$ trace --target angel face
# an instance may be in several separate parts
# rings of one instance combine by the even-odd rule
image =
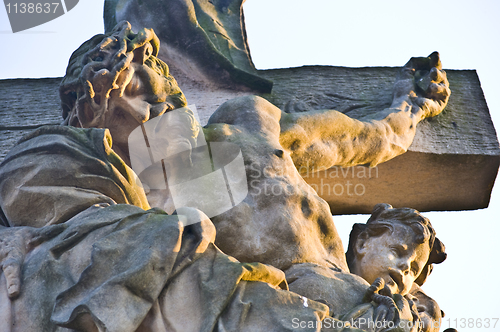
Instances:
[[[429,257],[430,251],[428,241],[421,243],[417,243],[413,230],[409,226],[396,225],[392,231],[388,230],[379,236],[374,236],[366,238],[358,238],[355,249],[356,251],[356,261],[354,273],[362,277],[371,284],[378,278],[383,278],[386,284],[390,289],[393,294],[407,295],[410,290],[414,282],[422,271]]]

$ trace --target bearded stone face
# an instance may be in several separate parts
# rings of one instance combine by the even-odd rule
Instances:
[[[158,58],[159,40],[151,29],[144,29],[136,34],[132,32],[129,22],[122,22],[109,34],[96,36],[83,44],[71,57],[66,74],[61,85],[60,90],[65,124],[77,127],[109,128],[113,140],[114,149],[123,150],[120,156],[127,158],[127,139],[131,132],[141,124],[149,120],[173,109],[186,106],[186,100],[176,81],[169,73],[168,66]]]

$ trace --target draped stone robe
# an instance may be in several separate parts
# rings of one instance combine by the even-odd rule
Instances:
[[[296,327],[295,321],[319,322],[329,313],[326,306],[280,288],[287,288],[283,271],[258,263],[241,263],[223,253],[214,245],[215,229],[211,221],[201,215],[199,222],[185,226],[177,215],[168,215],[160,209],[150,209],[143,191],[135,181],[135,175],[111,149],[111,138],[107,130],[49,126],[40,128],[22,139],[11,151],[0,166],[0,218],[3,225],[0,236],[5,236],[8,227],[33,227],[40,228],[61,225],[57,235],[30,251],[25,258],[22,268],[21,293],[16,299],[8,299],[4,274],[0,274],[0,331],[9,331],[277,331],[320,330],[310,324],[303,329]]]

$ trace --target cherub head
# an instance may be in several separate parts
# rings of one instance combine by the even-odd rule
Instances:
[[[169,67],[157,57],[160,42],[152,29],[143,29],[137,33],[133,33],[129,22],[120,22],[111,33],[97,35],[80,46],[71,56],[66,73],[60,87],[64,124],[79,127],[109,128],[113,139],[114,146],[125,146],[130,132],[142,123],[173,109],[186,106],[186,100],[175,80],[169,73]]]
[[[414,283],[422,285],[432,269],[432,264],[442,262],[446,257],[443,244],[435,236],[435,232],[428,219],[422,216],[418,211],[408,208],[394,208],[388,204],[377,204],[374,208],[373,212],[366,224],[355,224],[351,232],[346,258],[351,272],[362,277],[371,284],[378,278],[383,278],[392,293],[404,295],[409,293]]]

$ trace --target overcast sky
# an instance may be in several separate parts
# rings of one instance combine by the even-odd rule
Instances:
[[[412,56],[424,56],[437,49],[441,54],[444,68],[477,70],[494,123],[500,125],[499,69],[500,1],[491,0],[461,1],[349,1],[317,0],[303,1],[249,0],[245,5],[249,43],[255,65],[260,69],[307,65],[374,66],[401,66]],[[500,318],[500,288],[498,284],[500,253],[499,244],[500,189],[495,186],[489,209],[468,212],[424,213],[430,219],[447,248],[448,260],[437,266],[424,287],[425,291],[437,300],[447,315],[442,327],[458,327],[458,331],[500,331],[500,321],[495,329],[484,327],[485,319]],[[12,34],[4,7],[0,8],[0,78],[51,77],[63,76],[70,55],[82,42],[103,31],[102,14],[103,0],[82,0],[75,8],[60,18],[24,32]],[[365,222],[366,216],[334,217],[345,245],[352,222]],[[469,327],[470,319],[483,321],[483,327]],[[466,328],[461,328],[462,318],[466,320]]]

